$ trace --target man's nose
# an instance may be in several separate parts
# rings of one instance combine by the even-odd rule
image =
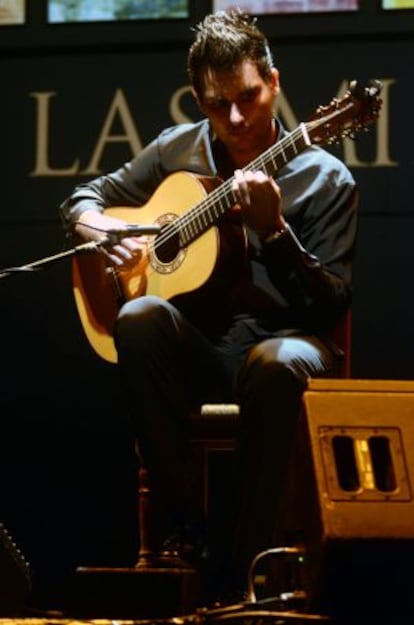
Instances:
[[[230,116],[230,122],[233,124],[237,124],[244,120],[242,113],[236,103],[232,103],[230,107],[230,113],[229,118]]]

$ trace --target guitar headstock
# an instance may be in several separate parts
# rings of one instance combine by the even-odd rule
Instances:
[[[313,143],[318,144],[331,144],[345,137],[353,138],[356,133],[364,129],[378,118],[382,102],[379,96],[382,88],[381,82],[377,80],[371,80],[365,88],[357,81],[352,81],[345,95],[341,99],[335,98],[328,105],[319,107],[314,115],[306,125],[308,133]]]

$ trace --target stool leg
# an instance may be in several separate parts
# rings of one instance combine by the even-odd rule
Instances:
[[[138,505],[139,533],[140,545],[138,557],[135,568],[146,568],[154,566],[155,556],[155,552],[153,546],[153,539],[151,531],[151,522],[152,518],[151,511],[150,490],[148,484],[148,470],[144,467],[140,467],[138,471]]]
[[[140,547],[135,568],[141,570],[151,570],[168,568],[179,569],[190,571],[194,570],[190,564],[181,559],[178,553],[174,551],[165,551],[158,553],[154,547],[154,540],[152,531],[153,525],[151,502],[151,493],[148,484],[148,471],[142,464],[138,471],[138,503],[139,535]]]

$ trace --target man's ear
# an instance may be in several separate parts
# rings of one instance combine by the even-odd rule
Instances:
[[[277,68],[272,68],[271,73],[271,85],[274,92],[274,95],[278,95],[280,91],[280,89],[279,72]]]

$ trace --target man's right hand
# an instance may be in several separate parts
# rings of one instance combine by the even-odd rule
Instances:
[[[122,268],[129,269],[136,265],[147,252],[147,236],[135,236],[116,240],[113,245],[105,233],[106,230],[125,228],[129,225],[125,221],[109,216],[93,210],[88,210],[81,214],[78,220],[74,226],[74,231],[83,241],[95,241],[103,243],[100,249],[112,265],[118,268]],[[108,239],[107,243],[104,242]]]

